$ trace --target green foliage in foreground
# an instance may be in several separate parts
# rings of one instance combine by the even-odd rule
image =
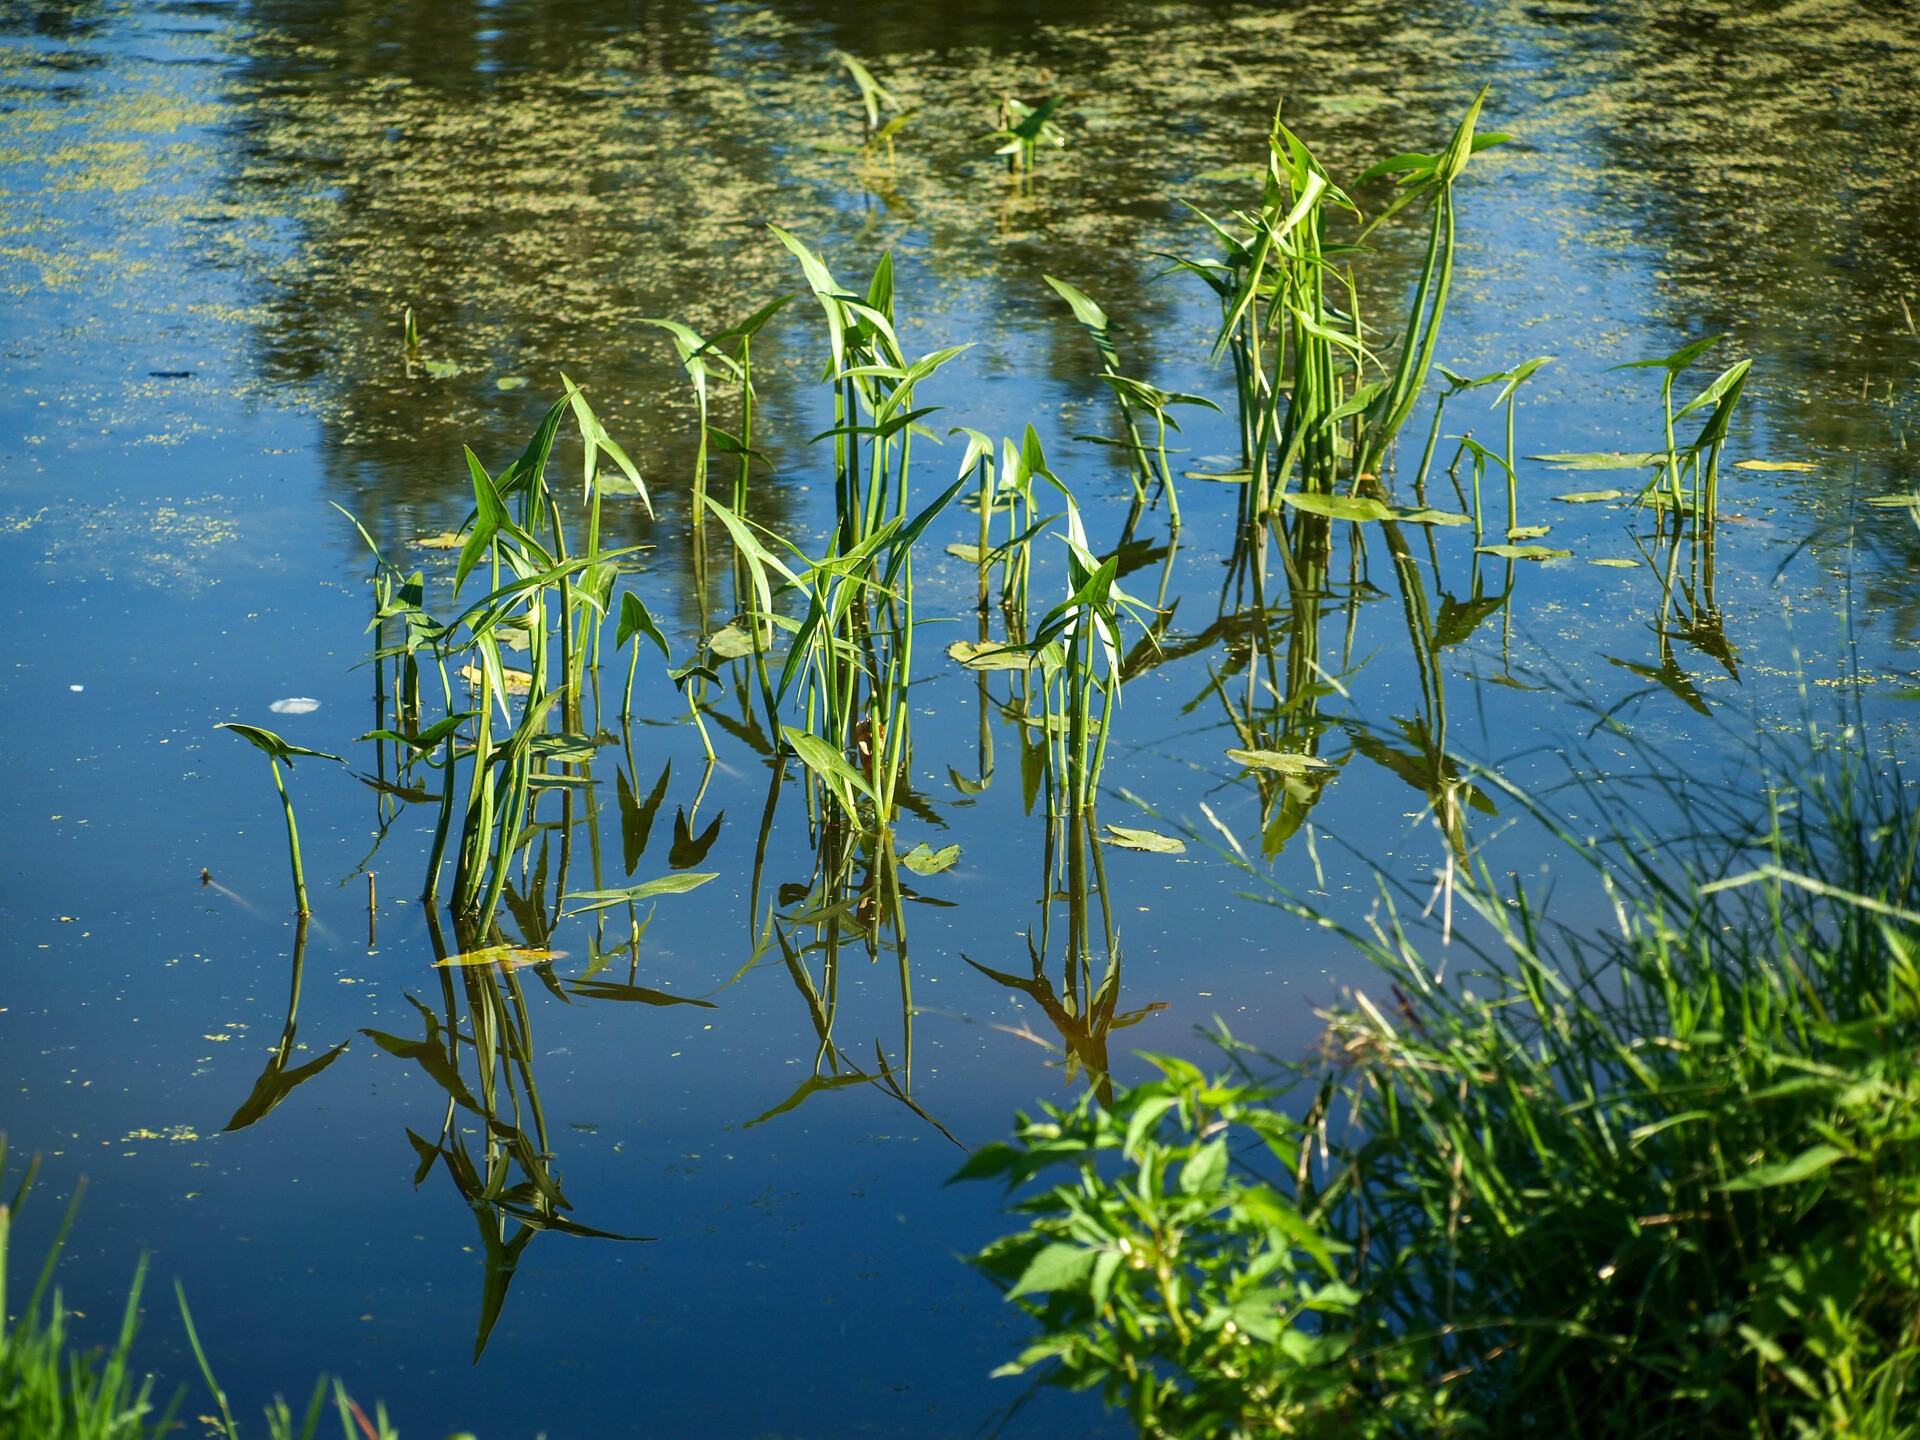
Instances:
[[[32,1185],[38,1162],[32,1162],[7,1203],[0,1203],[0,1440],[155,1440],[181,1432],[176,1420],[185,1391],[176,1394],[164,1408],[154,1404],[154,1376],[136,1377],[132,1355],[147,1267],[144,1257],[137,1266],[112,1346],[77,1351],[67,1328],[72,1315],[51,1279],[79,1203],[77,1194],[69,1207],[25,1305],[14,1315],[8,1310],[8,1263],[11,1225]],[[266,1414],[269,1440],[316,1440],[327,1408],[336,1412],[344,1440],[398,1440],[382,1407],[370,1418],[338,1383],[321,1377],[305,1410],[297,1415],[278,1397]],[[228,1440],[239,1440],[240,1431],[213,1377],[180,1292],[181,1313],[193,1351],[219,1409],[216,1431]],[[5,1178],[6,1146],[0,1136],[0,1182]]]
[[[1091,1098],[1019,1123],[1014,1143],[980,1151],[960,1174],[1004,1179],[1027,1226],[975,1258],[1039,1324],[1041,1336],[1004,1370],[1100,1391],[1149,1437],[1302,1435],[1909,1436],[1920,1431],[1920,812],[1902,786],[1842,746],[1823,743],[1809,772],[1772,792],[1763,821],[1737,829],[1736,801],[1685,800],[1699,844],[1661,848],[1628,834],[1601,848],[1560,837],[1593,865],[1613,904],[1615,924],[1597,936],[1556,928],[1486,870],[1462,879],[1456,895],[1490,942],[1460,973],[1463,941],[1423,947],[1384,904],[1370,933],[1352,937],[1381,969],[1386,1005],[1358,992],[1328,1018],[1326,1052],[1287,1077],[1300,1103],[1281,1111],[1230,1043],[1235,1072],[1213,1080],[1181,1061],[1157,1060],[1163,1077],[1100,1106]]]

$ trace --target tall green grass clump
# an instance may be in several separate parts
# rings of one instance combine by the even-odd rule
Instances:
[[[1323,1055],[1284,1067],[1278,1087],[1258,1085],[1244,1050],[1222,1078],[1164,1059],[1155,1083],[1020,1121],[1014,1144],[987,1147],[961,1173],[1022,1187],[1025,1227],[975,1258],[1039,1323],[1041,1336],[1006,1369],[1100,1390],[1148,1435],[1901,1436],[1920,1428],[1920,809],[1896,774],[1848,733],[1815,735],[1813,754],[1753,812],[1673,784],[1688,839],[1659,841],[1624,824],[1603,844],[1558,834],[1603,888],[1612,922],[1597,933],[1556,925],[1485,864],[1461,874],[1451,951],[1405,922],[1390,901],[1354,939],[1381,977],[1329,1014]]]

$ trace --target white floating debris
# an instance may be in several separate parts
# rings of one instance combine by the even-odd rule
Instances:
[[[69,690],[74,693],[80,693],[84,691],[85,687],[81,684],[73,684],[69,686]]]
[[[305,697],[291,697],[273,701],[269,708],[273,712],[279,714],[308,714],[320,708],[321,702],[316,699]]]

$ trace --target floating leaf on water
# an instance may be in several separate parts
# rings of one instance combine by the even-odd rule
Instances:
[[[1330,762],[1311,755],[1265,750],[1230,749],[1226,753],[1228,758],[1246,767],[1291,775],[1301,775],[1332,770],[1338,768]]]
[[[902,865],[916,875],[929,876],[951,868],[960,857],[961,847],[957,844],[950,845],[936,851],[925,842],[921,842],[899,857]]]
[[[1183,471],[1184,478],[1202,481],[1231,484],[1249,484],[1251,479],[1251,473],[1245,469],[1225,472]]]
[[[737,659],[752,655],[755,650],[754,641],[748,633],[737,625],[729,624],[709,637],[706,647],[717,657],[724,660]]]
[[[1617,489],[1598,490],[1568,493],[1552,497],[1555,501],[1572,504],[1601,503],[1625,498],[1625,492]]]
[[[432,550],[456,551],[463,548],[464,541],[461,536],[453,532],[442,532],[435,535],[416,538],[412,543],[413,547]]]
[[[1395,518],[1392,508],[1370,497],[1329,495],[1303,492],[1287,492],[1281,498],[1284,504],[1301,512],[1335,520],[1354,522],[1378,521]]]
[[[1635,560],[1617,557],[1607,557],[1603,558],[1589,559],[1586,563],[1594,566],[1624,569],[1639,569],[1640,562]]]
[[[1572,551],[1537,545],[1497,544],[1477,547],[1477,552],[1511,560],[1526,560],[1541,561],[1558,558],[1570,558]]]
[[[1004,642],[990,641],[956,641],[947,648],[948,655],[960,664],[976,670],[1026,670],[1034,659],[1028,650]]]
[[[1534,539],[1549,533],[1551,527],[1545,525],[1512,527],[1507,532],[1507,538],[1511,541]]]
[[[1526,458],[1547,463],[1561,469],[1572,470],[1598,470],[1639,469],[1664,464],[1667,458],[1665,452],[1588,452],[1533,455]]]
[[[1184,854],[1187,846],[1183,840],[1148,830],[1118,826],[1109,824],[1104,826],[1106,842],[1118,848],[1164,854]]]
[[[978,565],[986,553],[978,546],[974,544],[954,543],[946,546],[946,552],[960,559]]]
[[[456,362],[444,360],[427,360],[422,362],[423,368],[430,377],[438,379],[445,379],[457,376],[462,372],[462,367]]]
[[[509,667],[502,667],[502,676],[508,692],[514,694],[526,694],[531,689],[532,677],[529,672]],[[483,671],[471,663],[462,667],[458,673],[470,686],[477,689],[482,685]]]
[[[434,968],[459,968],[491,965],[506,969],[515,969],[545,964],[564,958],[567,952],[547,949],[518,947],[502,944],[459,954],[434,962]]]
[[[529,377],[517,375],[496,377],[495,384],[496,388],[501,391],[514,391],[524,388],[530,383]]]
[[[321,701],[308,697],[291,697],[273,701],[268,708],[274,713],[296,715],[307,714],[320,708]]]
[[[1798,461],[1743,460],[1735,462],[1734,468],[1751,471],[1805,473],[1817,470],[1815,463]]]
[[[1283,503],[1301,512],[1339,521],[1355,522],[1386,521],[1434,525],[1460,525],[1472,523],[1468,516],[1427,508],[1406,508],[1391,506],[1369,497],[1327,495],[1304,492],[1288,492],[1281,497]]]

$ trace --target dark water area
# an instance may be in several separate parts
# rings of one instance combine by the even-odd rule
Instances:
[[[46,1163],[15,1265],[35,1259],[82,1175],[88,1196],[59,1278],[102,1336],[139,1254],[182,1281],[242,1424],[326,1370],[413,1435],[971,1435],[1022,1398],[1022,1381],[987,1379],[1027,1338],[1021,1317],[957,1259],[1004,1229],[993,1191],[942,1182],[1021,1108],[1143,1074],[1137,1048],[1208,1060],[1213,1021],[1281,1057],[1311,1052],[1324,1008],[1368,972],[1342,941],[1253,898],[1260,882],[1213,849],[1229,831],[1274,883],[1358,924],[1388,878],[1422,893],[1449,855],[1429,808],[1442,748],[1494,767],[1577,827],[1597,818],[1559,786],[1575,765],[1755,788],[1754,739],[1856,710],[1904,745],[1911,723],[1920,528],[1874,498],[1911,491],[1920,220],[1909,147],[1920,126],[1920,24],[1903,4],[1137,4],[256,3],[14,4],[0,8],[0,579],[8,775],[0,848],[0,1132]],[[526,969],[435,967],[450,943],[417,900],[435,808],[393,795],[393,749],[355,743],[391,712],[392,667],[370,667],[368,556],[347,509],[447,613],[455,553],[418,544],[462,525],[473,503],[461,446],[504,467],[570,375],[645,473],[656,511],[609,501],[608,533],[679,657],[733,618],[726,564],[695,567],[688,491],[697,416],[661,317],[713,331],[804,283],[768,221],[805,236],[851,284],[892,254],[905,349],[973,346],[927,384],[933,426],[1041,436],[1103,551],[1127,539],[1125,584],[1174,618],[1128,673],[1098,809],[1104,824],[1194,831],[1182,856],[1105,849],[1095,909],[1115,938],[1101,1003],[1059,961],[1071,914],[1021,783],[1022,727],[944,647],[977,635],[971,513],[943,514],[919,570],[912,791],[896,843],[961,849],[885,920],[853,903],[832,965],[803,913],[820,865],[794,764],[775,768],[743,665],[708,691],[713,767],[660,665],[642,662],[631,727],[615,720],[625,658],[607,661],[590,785],[540,811],[554,825],[503,917],[515,943],[566,953]],[[1411,643],[1407,584],[1382,547],[1340,536],[1326,593],[1270,622],[1284,635],[1272,690],[1249,655],[1255,623],[1231,567],[1237,488],[1186,480],[1176,545],[1160,509],[1130,525],[1125,462],[1075,436],[1114,433],[1088,338],[1041,277],[1062,276],[1104,303],[1125,356],[1158,385],[1230,404],[1231,375],[1207,362],[1217,307],[1162,257],[1206,249],[1195,215],[1247,207],[1275,103],[1338,179],[1396,151],[1435,149],[1482,82],[1489,125],[1516,138],[1479,158],[1461,194],[1463,261],[1438,359],[1470,376],[1553,355],[1519,393],[1520,454],[1649,449],[1658,440],[1658,378],[1610,367],[1724,334],[1682,391],[1750,358],[1710,553],[1656,544],[1652,512],[1551,498],[1638,480],[1520,463],[1520,513],[1564,559],[1502,561],[1453,528],[1419,539],[1416,582],[1440,643]],[[821,323],[803,294],[755,348],[769,476],[753,492],[753,518],[817,550],[832,520]],[[535,1143],[502,1173],[557,1182],[580,1233],[526,1233],[499,1204],[472,1203],[433,1139],[487,1154],[486,1111]],[[1274,827],[1275,788],[1227,758],[1241,707],[1310,731],[1334,773],[1293,833]],[[352,762],[300,761],[290,774],[315,912],[296,954],[282,823],[261,758],[212,727],[237,719]],[[1063,146],[1019,184],[985,140],[1002,97],[1068,93]],[[660,902],[634,950],[623,918],[553,920],[561,895],[696,871],[720,878]],[[888,162],[849,156],[862,116],[836,49],[857,53],[914,110]],[[1493,867],[1533,878],[1555,854],[1509,798],[1485,792],[1467,834]],[[1359,264],[1383,345],[1420,261],[1421,223],[1386,224]],[[1089,1397],[1041,1395],[1006,1420],[1009,1435],[1120,1434]],[[151,1292],[140,1357],[173,1383],[192,1363],[162,1286]],[[1178,469],[1231,469],[1233,422],[1185,411]],[[506,1035],[498,1095],[475,1044],[428,1053],[450,1028]],[[916,495],[937,495],[961,461],[959,443],[917,451]],[[1499,437],[1485,389],[1453,401],[1446,429]],[[1601,911],[1571,877],[1555,893],[1570,919]],[[1059,589],[1058,550],[1043,553],[1036,594]]]

